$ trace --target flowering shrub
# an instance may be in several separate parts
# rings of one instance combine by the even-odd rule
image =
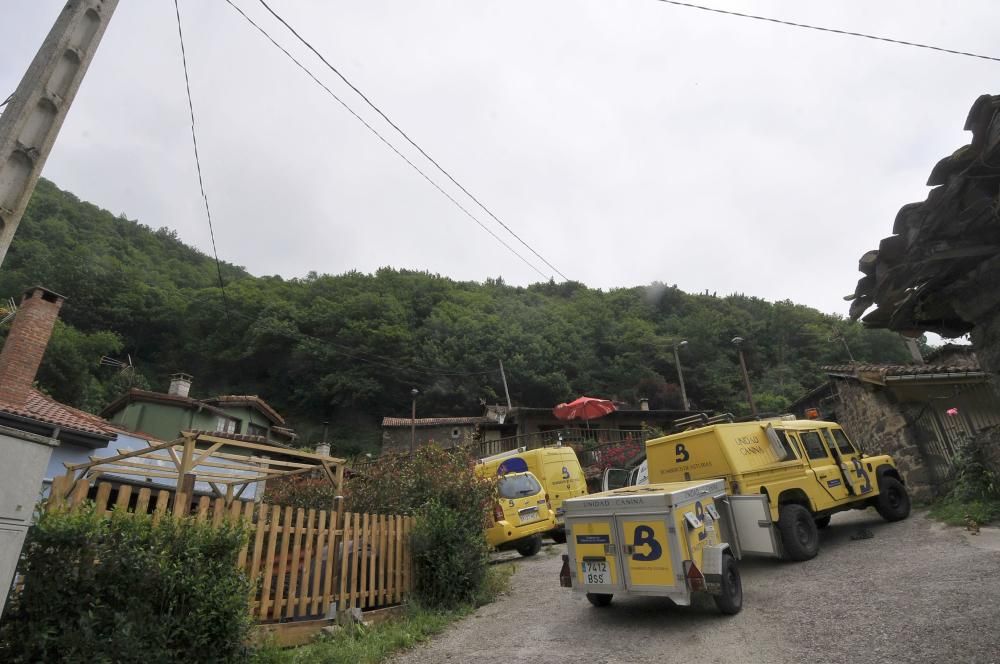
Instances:
[[[352,477],[346,484],[347,509],[357,512],[415,514],[417,518],[412,538],[415,594],[422,603],[435,607],[453,607],[475,599],[486,579],[488,549],[484,537],[484,528],[496,494],[496,480],[480,478],[474,474],[474,459],[463,449],[443,449],[433,444],[419,448],[412,456],[389,455],[365,470],[365,474]]]
[[[306,475],[295,476],[275,479],[268,482],[265,499],[268,503],[309,509],[314,508],[318,510],[332,510],[337,492],[335,488],[326,477],[310,477]]]
[[[610,468],[621,468],[640,454],[642,450],[642,443],[637,440],[628,440],[603,446],[592,455],[595,463],[590,466],[600,471]]]

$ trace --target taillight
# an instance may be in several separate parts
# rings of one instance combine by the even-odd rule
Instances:
[[[502,506],[497,502],[494,507],[493,514],[495,521],[499,522],[504,520],[504,514]]]
[[[559,574],[560,586],[563,587],[572,587],[571,573],[569,565],[568,555],[563,553],[562,558],[563,564]]]
[[[683,565],[686,579],[691,591],[704,591],[706,587],[705,582],[705,577],[692,560],[684,560]]]

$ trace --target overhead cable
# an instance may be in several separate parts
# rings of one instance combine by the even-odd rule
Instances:
[[[216,266],[219,284],[222,294],[224,306],[228,314],[229,307],[221,267],[221,263],[218,256],[210,207],[204,184],[197,140],[196,124],[191,91],[181,19],[179,9],[178,0],[174,0],[175,9],[185,83],[190,116],[191,132],[198,180],[208,222],[213,253]]]
[[[931,50],[950,54],[1000,62],[1000,57],[991,56],[919,43],[869,34],[801,23],[780,19],[728,10],[675,0],[654,0],[661,3],[737,17],[763,21],[798,28],[824,32],[885,42],[894,44]]]
[[[230,0],[225,0],[226,2],[296,65],[301,69],[319,86],[390,149],[467,216],[544,279],[549,279],[547,275],[513,248],[480,220],[414,163],[356,112],[342,99],[337,95],[302,63],[280,44],[265,30]]]
[[[413,147],[430,162],[456,186],[532,253],[565,280],[570,279],[518,235],[505,223],[433,158],[377,106],[353,83],[308,41],[280,15],[271,8],[265,0],[259,0],[260,4],[277,20],[289,30],[296,38],[319,58],[328,68],[365,101],[367,105],[377,113]]]

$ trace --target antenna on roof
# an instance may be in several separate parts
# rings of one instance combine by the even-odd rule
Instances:
[[[8,298],[6,305],[0,307],[0,326],[11,320],[15,315],[17,311],[17,306],[13,298]]]
[[[127,360],[123,361],[107,356],[100,357],[99,365],[113,367],[119,370],[118,374],[125,377],[129,388],[133,387],[135,383],[136,371],[130,354],[127,354]]]

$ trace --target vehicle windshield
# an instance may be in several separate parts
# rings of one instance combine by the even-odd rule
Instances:
[[[500,478],[498,485],[499,495],[504,498],[511,499],[521,498],[537,494],[541,491],[541,487],[537,481],[533,476],[525,474],[509,475]]]

